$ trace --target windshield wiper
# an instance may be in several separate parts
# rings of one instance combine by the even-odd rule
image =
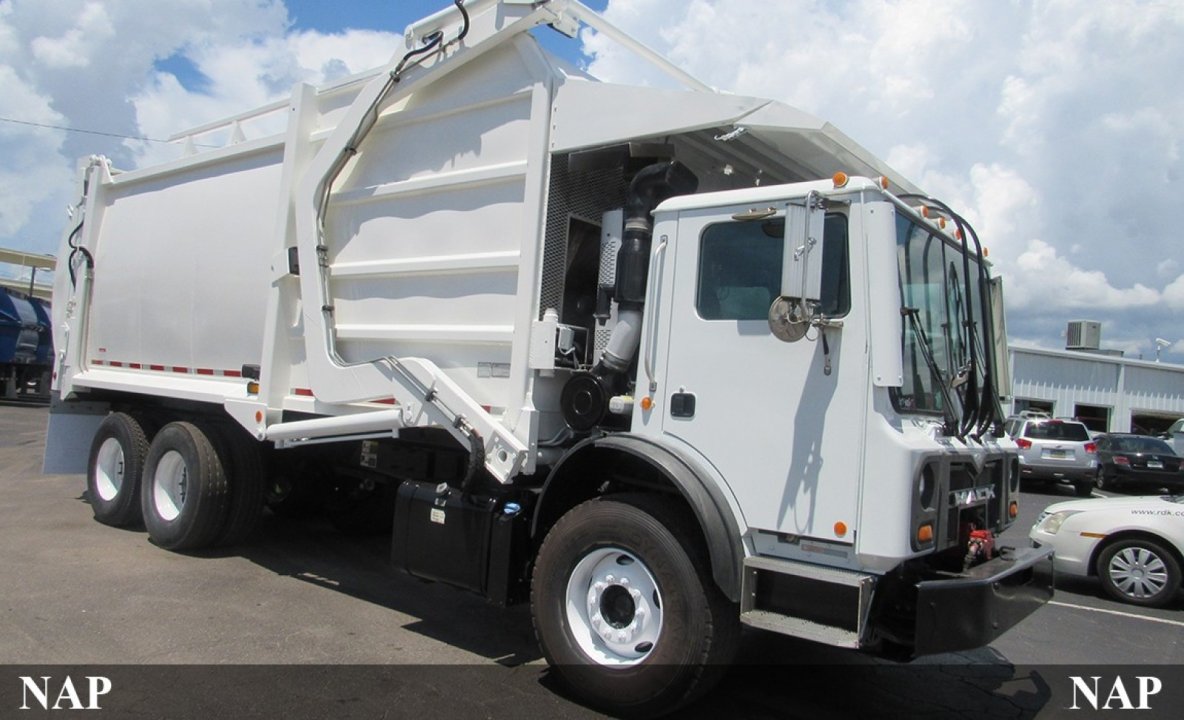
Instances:
[[[948,436],[955,434],[958,430],[958,419],[953,412],[953,401],[946,382],[934,356],[931,344],[918,318],[920,312],[918,308],[908,307],[901,307],[901,314],[909,319],[914,335],[921,350],[922,356],[930,370],[935,383],[940,391],[942,399],[942,411],[944,420],[943,433]]]

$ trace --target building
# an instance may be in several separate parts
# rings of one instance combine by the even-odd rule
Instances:
[[[1012,345],[1008,351],[1011,382],[1011,399],[1003,404],[1005,411],[1042,410],[1056,417],[1075,417],[1096,431],[1155,433],[1164,431],[1174,420],[1184,417],[1184,366],[1150,361],[1135,360],[1090,350],[1051,350]]]

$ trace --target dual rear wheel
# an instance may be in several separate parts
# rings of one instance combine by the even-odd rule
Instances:
[[[154,543],[171,550],[191,550],[240,542],[253,528],[262,509],[265,490],[263,466],[255,443],[237,428],[175,421],[162,427],[149,441],[144,422],[127,413],[115,412],[103,420],[93,440],[88,469],[88,494],[96,520],[112,526],[134,525],[142,521]]]

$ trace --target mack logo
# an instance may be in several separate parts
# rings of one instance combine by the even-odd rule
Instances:
[[[965,506],[987,501],[995,498],[995,491],[993,486],[986,486],[988,487],[972,488],[952,491],[950,494],[951,504],[958,506]]]
[[[39,680],[29,676],[19,676],[22,683],[22,704],[19,709],[24,710],[34,709],[39,705],[42,710],[101,710],[98,699],[112,690],[112,683],[109,678],[101,676],[86,676],[86,689],[85,704],[72,678],[68,675],[59,683],[54,681],[52,676],[41,676]]]
[[[1162,682],[1155,676],[1136,676],[1134,685],[1129,689],[1121,676],[1115,676],[1112,681],[1101,676],[1092,676],[1085,678],[1078,676],[1070,676],[1073,688],[1073,705],[1068,709],[1075,710],[1090,708],[1097,710],[1150,710],[1150,697],[1157,694],[1162,690]]]

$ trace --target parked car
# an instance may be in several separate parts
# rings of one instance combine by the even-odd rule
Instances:
[[[1120,487],[1137,484],[1150,485],[1156,488],[1184,488],[1184,474],[1182,470],[1182,460],[1164,440],[1144,435],[1117,433],[1111,433],[1097,437],[1097,462],[1096,485],[1099,489],[1116,490]]]
[[[1055,572],[1079,576],[1096,576],[1107,594],[1120,601],[1141,606],[1160,607],[1175,599],[1181,583],[1181,566],[1184,562],[1184,495],[1098,498],[1057,503],[1045,508],[1029,535],[1036,546],[1052,546]]]
[[[1005,424],[1005,429],[1020,448],[1019,458],[1021,478],[1030,480],[1053,481],[1072,485],[1079,496],[1088,497],[1093,490],[1097,466],[1097,445],[1092,440],[1087,428],[1083,423],[1072,420],[1050,418],[1046,416],[1021,416],[1010,417]]]
[[[1177,455],[1184,456],[1184,418],[1175,421],[1162,436],[1170,444]]]

